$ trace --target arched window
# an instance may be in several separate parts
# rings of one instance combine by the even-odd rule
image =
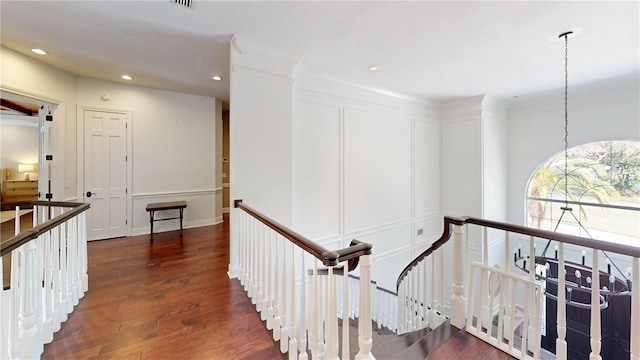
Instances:
[[[628,141],[607,141],[585,144],[568,149],[566,163],[564,151],[553,156],[538,167],[531,177],[527,189],[527,225],[532,227],[640,246],[640,142]]]

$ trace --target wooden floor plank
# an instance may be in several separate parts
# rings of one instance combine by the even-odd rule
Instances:
[[[152,243],[147,235],[90,242],[88,246],[89,260],[89,290],[54,338],[54,342],[46,345],[43,359],[283,359],[237,279],[228,279],[227,272],[229,261],[229,240],[228,217],[223,224],[172,232],[156,233]]]

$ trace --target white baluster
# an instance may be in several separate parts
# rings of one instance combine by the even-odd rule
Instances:
[[[87,237],[86,212],[84,212],[79,215],[79,219],[81,227],[81,231],[80,235],[79,240],[81,247],[81,253],[82,285],[82,290],[79,296],[83,297],[85,292],[87,292],[89,288],[88,285],[88,260]]]
[[[244,287],[245,282],[244,265],[244,253],[245,243],[243,227],[244,217],[244,212],[238,209],[238,224],[239,222],[238,231],[238,279],[239,283]]]
[[[256,257],[256,242],[254,228],[254,224],[255,220],[250,216],[247,226],[247,237],[249,249],[249,264],[248,262],[249,274],[248,295],[251,300],[252,304],[255,305],[255,298],[256,278],[257,270],[255,265]]]
[[[261,224],[258,230],[258,236],[260,251],[259,257],[260,263],[260,276],[259,295],[257,300],[260,305],[260,317],[262,321],[266,321],[267,317],[267,300],[268,296],[267,291],[267,281],[268,270],[267,261],[268,263],[267,254],[267,245],[265,237],[265,232],[266,226]]]
[[[60,235],[61,229],[64,225],[63,223],[52,230],[52,251],[53,249],[52,258],[52,283],[51,287],[52,295],[51,314],[52,330],[54,333],[60,330],[61,326],[61,322],[59,317],[60,307],[60,249]]]
[[[15,209],[14,228],[14,235],[18,235],[21,231],[21,226],[20,207],[16,205]],[[31,215],[35,217],[35,215],[33,214]]]
[[[500,294],[498,316],[498,333],[497,337],[498,341],[502,341],[504,338],[504,327],[508,322],[506,317],[511,315],[507,315],[505,299],[505,294],[509,294],[508,293],[505,276],[500,276],[499,280],[500,286]],[[510,247],[509,232],[505,231],[504,262],[504,264],[510,264],[511,261],[510,256]],[[506,265],[506,271],[510,274],[510,265]],[[493,293],[492,296],[496,296]]]
[[[600,279],[598,263],[598,253],[596,249],[592,249],[592,280],[591,303],[590,341],[591,347],[591,352],[589,356],[589,360],[600,360],[601,358],[600,354],[601,348],[601,326],[600,295]]]
[[[296,326],[295,307],[295,245],[291,243],[290,270],[290,280],[289,284],[290,302],[289,309],[290,307],[289,326],[289,359],[294,360],[297,356],[297,343],[295,331]]]
[[[428,303],[428,288],[427,283],[428,285],[427,277],[428,279],[427,263],[427,259],[423,259],[421,263],[422,263],[423,274],[422,278],[423,280],[420,285],[423,291],[422,297],[423,301],[423,327],[428,327],[430,323],[428,318],[429,314]]]
[[[274,341],[279,341],[280,339],[281,324],[280,309],[280,301],[279,281],[280,275],[278,269],[280,263],[279,258],[279,235],[273,231],[272,236],[276,237],[275,238],[274,245],[275,254],[274,265],[274,298],[273,313],[274,317],[273,322],[273,332],[272,332]]]
[[[262,241],[260,227],[261,229],[261,223],[256,221],[255,233],[257,253],[256,254],[256,287],[254,291],[255,299],[256,311],[261,313],[262,309],[264,278],[265,269],[264,268],[264,259],[265,255],[264,250],[264,241]],[[264,321],[266,317],[264,316],[267,314],[261,314],[261,320]]]
[[[454,239],[453,282],[453,294],[451,298],[451,324],[459,328],[463,328],[465,321],[465,310],[464,287],[464,283],[463,268],[464,264],[462,243],[463,235],[463,230],[462,226],[455,225],[454,230]]]
[[[319,311],[320,305],[318,300],[319,298],[319,289],[317,269],[317,261],[315,258],[313,261],[313,270],[312,281],[311,306],[312,320],[310,336],[311,344],[311,351],[312,359],[319,359],[319,343],[320,339],[319,332]]]
[[[250,271],[251,257],[251,241],[249,229],[249,225],[250,219],[248,214],[242,211],[242,221],[240,225],[242,230],[242,235],[244,239],[244,257],[243,264],[245,273],[244,278],[244,289],[248,296],[249,291],[250,287],[251,275]]]
[[[59,313],[59,321],[62,322],[66,321],[68,317],[67,306],[67,284],[68,276],[67,261],[68,241],[67,237],[68,233],[69,220],[60,226],[60,240],[59,244],[60,248],[60,256],[59,260],[60,262],[59,283],[60,285],[58,291]]]
[[[46,231],[40,238],[42,249],[41,264],[42,268],[38,271],[42,273],[42,282],[39,282],[43,285],[40,291],[42,298],[42,334],[44,343],[49,343],[53,340],[52,317],[51,319],[52,309],[52,296],[53,298],[52,287],[53,266],[52,259],[53,255],[51,237],[51,231]]]
[[[289,341],[289,330],[287,320],[287,293],[286,268],[287,262],[286,249],[286,245],[287,241],[283,241],[282,256],[282,268],[281,272],[282,276],[282,292],[281,297],[282,301],[281,312],[281,322],[282,324],[280,338],[280,351],[285,354],[288,350]]]
[[[515,343],[515,330],[514,326],[516,321],[516,292],[518,287],[518,283],[516,279],[510,277],[509,282],[510,286],[509,287],[510,292],[509,295],[509,312],[511,320],[507,331],[507,339],[509,342],[509,353],[513,355],[513,346]]]
[[[630,332],[632,335],[636,334],[640,334],[640,258],[632,258],[632,277],[631,275],[632,286],[631,293],[632,291],[631,322],[631,327]],[[630,360],[640,360],[640,336],[635,335],[630,338]]]
[[[557,298],[558,296],[557,305],[557,329],[556,350],[556,359],[563,360],[567,359],[566,324],[566,295],[565,272],[564,245],[561,241],[558,245],[558,283]]]
[[[348,306],[349,304],[349,293],[348,284],[349,278],[348,274],[349,270],[349,264],[347,260],[344,264],[343,283],[343,300],[342,333],[342,359],[350,359],[349,352],[350,352],[349,345],[349,327],[350,329],[349,310]]]
[[[78,250],[77,246],[79,235],[79,228],[77,218],[73,218],[71,221],[72,231],[72,235],[70,245],[70,252],[68,258],[70,272],[69,305],[69,312],[73,312],[73,308],[78,302],[77,290],[78,288]]]
[[[277,266],[273,262],[271,231],[265,233],[265,238],[264,240],[268,249],[267,262],[268,263],[267,270],[267,291],[265,295],[267,318],[266,322],[266,326],[269,331],[273,329],[274,316],[273,309],[274,311],[273,304],[274,300],[273,291],[273,287],[272,280],[274,271],[273,270],[274,266]],[[267,228],[264,229],[267,231]]]
[[[307,330],[306,319],[307,321],[306,304],[307,300],[306,293],[306,280],[305,257],[305,251],[301,248],[301,276],[300,299],[300,349],[299,360],[307,360]]]
[[[336,292],[333,271],[333,266],[328,266],[328,275],[326,281],[327,286],[326,289],[326,304],[325,319],[326,325],[325,334],[326,350],[327,358],[333,360],[338,359],[337,346],[337,335],[336,333],[337,327],[334,326],[334,322],[337,316]]]
[[[69,314],[73,311],[73,295],[72,297],[73,289],[73,246],[75,233],[74,224],[75,224],[74,219],[70,219],[67,223],[67,245],[65,258],[66,262],[65,266],[66,270],[65,287],[66,291],[63,295],[65,298],[64,302],[66,305],[66,313]]]
[[[437,273],[436,268],[436,254],[432,253],[429,257],[431,264],[431,278],[430,282],[431,286],[431,304],[430,315],[429,320],[431,329],[433,329],[439,325],[438,316],[436,306],[437,301],[436,294]]]
[[[439,285],[440,283],[439,297],[440,297],[438,306],[440,311],[441,316],[439,316],[438,325],[442,324],[444,318],[442,315],[446,314],[445,303],[445,278],[444,274],[446,273],[445,259],[446,255],[444,245],[437,251],[439,258],[439,263],[440,267],[439,276]]]
[[[38,264],[38,257],[36,241],[33,240],[26,243],[19,248],[19,281],[21,285],[19,298],[20,302],[19,306],[19,333],[20,349],[19,358],[32,358],[39,357],[44,348],[42,340],[42,334],[39,326],[41,323],[42,302],[40,277],[37,273],[39,269]]]
[[[407,332],[406,322],[406,318],[407,294],[406,289],[407,275],[401,282],[397,290],[398,292],[398,306],[399,328],[399,334]]]
[[[20,281],[20,267],[21,263],[20,258],[20,252],[18,248],[12,251],[12,256],[10,280],[10,296],[11,294],[10,321],[8,351],[11,358],[19,358],[20,354],[20,333],[19,320],[21,287],[24,286]]]
[[[370,300],[371,297],[369,284],[371,280],[370,266],[370,255],[365,255],[360,257],[361,270],[360,271],[360,290],[359,299],[360,315],[358,319],[358,338],[359,350],[355,358],[357,360],[373,360],[375,358],[371,352],[372,346],[372,336]]]

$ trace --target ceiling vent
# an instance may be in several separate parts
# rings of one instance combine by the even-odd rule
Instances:
[[[193,7],[193,0],[170,0],[170,2],[190,9]]]

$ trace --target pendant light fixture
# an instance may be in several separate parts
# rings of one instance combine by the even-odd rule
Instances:
[[[566,304],[570,306],[587,309],[594,305],[589,302],[591,290],[591,278],[587,276],[584,280],[582,274],[592,274],[592,269],[585,264],[586,253],[582,250],[582,258],[580,263],[576,262],[565,261],[565,284],[567,291]],[[590,234],[573,212],[569,204],[568,131],[568,40],[574,31],[568,31],[557,36],[565,41],[564,84],[564,156],[565,160],[564,167],[564,193],[565,197],[564,204],[561,208],[562,212],[553,231],[556,232],[564,216],[567,212],[572,216],[578,225],[591,238]],[[514,265],[526,273],[530,272],[527,266],[527,261],[533,261],[540,266],[540,271],[536,271],[536,279],[552,285],[557,289],[559,266],[557,245],[554,257],[547,257],[547,252],[552,240],[549,239],[540,256],[522,254],[519,248],[514,254]],[[630,277],[625,276],[605,252],[601,251],[607,259],[607,273],[600,271],[601,284],[608,284],[600,290],[600,302],[597,306],[603,309],[608,308],[609,296],[630,296],[631,282]],[[557,302],[557,294],[545,290],[545,296]],[[612,275],[612,266],[621,274],[624,280]]]

